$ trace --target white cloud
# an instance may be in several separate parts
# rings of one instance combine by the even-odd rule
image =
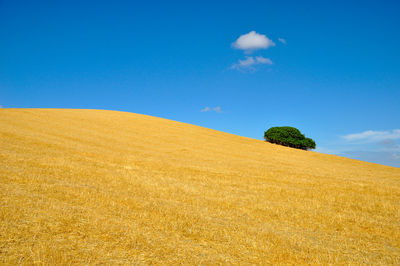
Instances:
[[[287,41],[286,40],[282,38],[278,38],[278,41],[281,42],[281,43],[286,45],[287,43]]]
[[[385,140],[389,140],[400,139],[400,129],[393,129],[395,130],[387,131],[376,131],[370,130],[359,133],[345,135],[343,138],[348,141],[357,141],[376,142]]]
[[[400,129],[395,129],[391,130],[383,131],[368,130],[363,132],[350,134],[341,137],[343,141],[341,145],[341,152],[335,153],[338,155],[371,162],[400,167]]]
[[[214,111],[218,113],[221,113],[222,112],[221,107],[217,106],[219,107],[214,107],[213,110]]]
[[[267,64],[272,65],[273,63],[270,58],[265,58],[261,56],[256,56],[255,58],[251,56],[246,56],[246,59],[242,60],[240,60],[239,58],[238,63],[233,64],[231,67],[231,69],[242,70],[255,70],[255,68],[253,66],[261,64]]]
[[[238,63],[241,67],[248,67],[252,65],[256,64],[256,62],[254,58],[250,56],[251,57],[247,56],[245,60],[240,60],[239,58]]]
[[[213,111],[218,113],[222,113],[222,111],[221,107],[218,106],[216,107],[211,108],[207,106],[208,107],[203,108],[200,112],[209,112]]]
[[[266,49],[272,46],[275,46],[275,43],[265,35],[257,33],[254,31],[250,31],[249,33],[241,35],[233,44],[232,42],[232,47],[249,52],[260,49]]]
[[[261,56],[256,56],[256,62],[259,64],[268,64],[272,65],[273,63],[269,58],[265,58]]]

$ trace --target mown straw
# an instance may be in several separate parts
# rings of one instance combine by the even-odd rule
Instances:
[[[361,264],[400,264],[400,169],[307,151],[293,149],[195,126],[154,117],[122,112],[86,110],[26,109],[0,109],[0,264],[210,264],[276,264],[280,263]]]

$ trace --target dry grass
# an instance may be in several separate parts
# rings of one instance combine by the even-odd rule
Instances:
[[[333,156],[292,149],[195,126],[153,117],[121,112],[88,110],[0,109],[0,264],[262,264],[275,263],[364,264],[400,264],[400,169]]]

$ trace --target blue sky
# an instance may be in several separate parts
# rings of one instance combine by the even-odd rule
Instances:
[[[0,6],[0,105],[4,107],[73,108],[85,108],[119,110],[167,118],[262,140],[264,131],[273,126],[294,126],[317,142],[317,151],[400,167],[400,1],[14,1],[2,0]]]

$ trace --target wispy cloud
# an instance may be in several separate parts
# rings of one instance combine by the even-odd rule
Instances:
[[[358,141],[373,142],[377,142],[385,140],[391,140],[400,139],[400,129],[393,129],[395,130],[387,131],[376,131],[370,130],[359,133],[350,134],[343,136],[344,139],[348,141]]]
[[[246,59],[242,60],[239,59],[237,64],[235,64],[232,66],[233,68],[240,67],[249,67],[255,64],[256,64],[256,62],[254,58],[250,56],[247,56]]]
[[[319,147],[314,151],[325,153],[338,155],[360,160],[392,166],[396,167],[400,167],[400,129],[395,129],[384,131],[369,130],[362,132],[349,134],[342,136],[332,144],[326,143],[327,147],[323,148]]]
[[[247,57],[243,60],[238,59],[238,63],[233,64],[231,67],[231,69],[242,70],[250,70],[254,71],[255,70],[254,66],[256,65],[263,64],[267,64],[272,65],[273,63],[270,58],[265,58],[261,56],[251,57],[253,56],[245,56]]]
[[[278,41],[281,42],[281,43],[286,45],[287,43],[287,41],[283,38],[278,38]]]
[[[221,107],[217,106],[219,107],[214,107],[213,110],[214,111],[218,113],[221,113],[222,111]]]
[[[363,132],[350,134],[341,137],[344,141],[345,147],[343,151],[338,154],[348,157],[373,162],[400,167],[400,129],[394,129],[392,130],[382,131],[368,130]]]
[[[272,65],[273,63],[269,58],[265,58],[261,56],[256,56],[256,63],[261,64],[267,64]]]
[[[345,151],[339,154],[338,155],[359,160],[376,163],[393,166],[396,167],[400,167],[400,153],[395,152],[391,151],[379,150],[373,151],[375,150],[355,150],[353,151]]]
[[[208,107],[206,107],[199,111],[202,112],[213,112],[222,113],[222,111],[221,107],[217,106],[218,107],[211,107],[213,108],[206,106]]]
[[[275,43],[265,35],[261,34],[258,33],[254,31],[250,31],[249,33],[241,35],[233,44],[232,42],[232,47],[233,47],[237,49],[243,50],[246,52],[251,52],[255,50],[264,49],[266,49],[272,46],[275,46]]]

